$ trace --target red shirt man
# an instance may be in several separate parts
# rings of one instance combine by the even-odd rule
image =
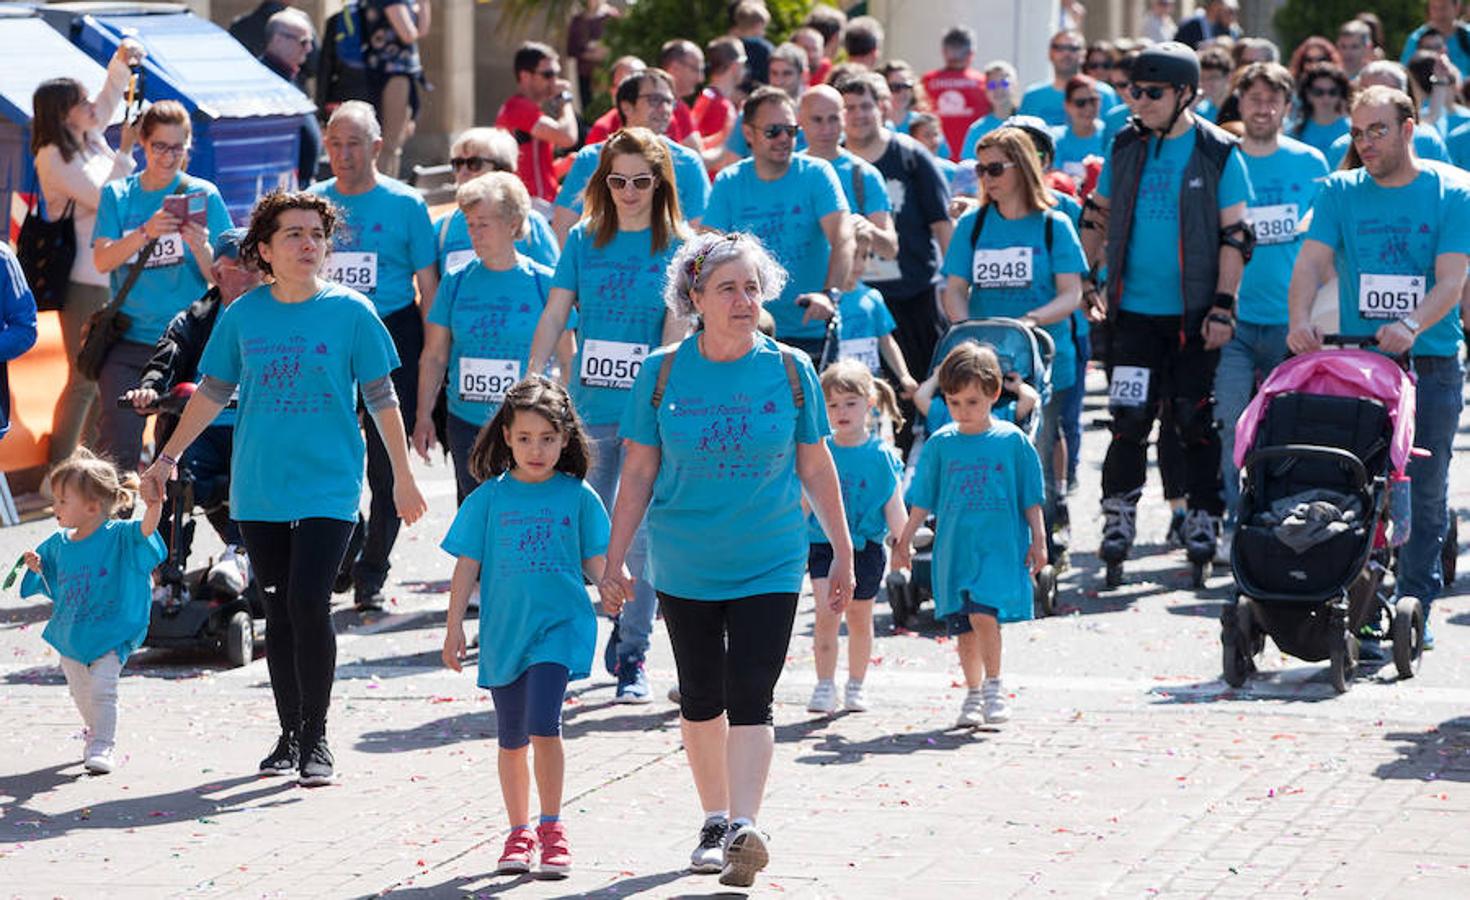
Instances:
[[[935,113],[939,118],[953,160],[957,161],[963,148],[965,135],[971,123],[989,113],[990,105],[985,92],[985,75],[972,67],[974,35],[967,27],[953,27],[944,35],[941,46],[946,67],[924,74],[921,80]]]
[[[526,42],[518,50],[513,61],[518,91],[508,99],[497,114],[495,125],[511,132],[519,144],[517,172],[533,199],[541,199],[550,205],[555,199],[559,187],[553,171],[553,147],[572,147],[578,135],[577,123],[570,103],[563,98],[570,96],[570,83],[560,77],[560,68],[556,52],[547,45],[536,42]],[[554,111],[554,115],[544,111],[543,105]]]

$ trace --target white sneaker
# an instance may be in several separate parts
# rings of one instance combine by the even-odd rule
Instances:
[[[1000,724],[1008,721],[1011,716],[1011,710],[1005,698],[1005,689],[1000,679],[987,679],[984,683],[982,691],[984,720],[988,724]]]
[[[819,681],[816,685],[807,706],[809,712],[824,714],[831,714],[837,709],[837,698],[835,685],[834,681]]]
[[[724,847],[730,828],[728,820],[723,817],[708,818],[701,829],[699,842],[690,857],[690,871],[699,874],[712,874],[721,872],[724,865]]]
[[[862,712],[870,709],[865,696],[862,682],[849,680],[845,685],[844,696],[844,706],[846,710],[854,712]]]
[[[769,864],[768,837],[752,824],[745,824],[727,838],[724,853],[724,865],[718,883],[729,886],[748,887],[753,885],[757,874]]]
[[[956,726],[962,728],[972,728],[985,724],[985,718],[983,710],[984,702],[981,690],[976,689],[968,691],[962,704],[961,711],[957,719]]]
[[[250,571],[247,556],[233,545],[228,547],[209,571],[206,582],[213,591],[237,597],[243,593],[249,581]]]
[[[96,775],[103,775],[111,773],[114,768],[114,757],[112,748],[106,747],[90,751],[82,763],[89,774]]]

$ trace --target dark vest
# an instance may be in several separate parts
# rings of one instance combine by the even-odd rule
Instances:
[[[1159,248],[1159,252],[1176,252],[1180,265],[1185,329],[1191,334],[1199,329],[1214,300],[1217,286],[1220,237],[1218,185],[1230,152],[1239,141],[1223,129],[1195,116],[1195,143],[1179,184],[1180,240],[1175,248]],[[1106,251],[1109,270],[1109,320],[1116,318],[1127,284],[1126,262],[1138,190],[1145,162],[1159,138],[1152,132],[1139,130],[1134,119],[1115,137],[1110,161],[1111,179],[1109,226]]]

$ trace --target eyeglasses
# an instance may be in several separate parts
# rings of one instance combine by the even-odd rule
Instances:
[[[612,191],[622,191],[630,185],[640,193],[651,189],[657,181],[656,175],[648,174],[642,174],[630,177],[617,174],[609,174],[606,178],[606,184]]]
[[[537,70],[533,73],[539,77],[547,80],[551,80],[559,77],[560,73],[559,69],[546,69],[544,70]]]
[[[452,157],[449,161],[452,170],[468,169],[471,173],[478,173],[485,167],[496,168],[491,158],[480,156],[471,156],[469,157]]]
[[[641,94],[637,96],[637,100],[642,101],[651,106],[664,106],[671,107],[675,104],[675,99],[671,94]]]
[[[1341,92],[1335,87],[1330,88],[1310,88],[1307,95],[1312,98],[1337,98],[1341,96]]]
[[[1150,100],[1156,101],[1162,98],[1169,88],[1161,86],[1155,86],[1143,87],[1136,85],[1131,85],[1128,89],[1131,96],[1135,101],[1140,100],[1146,95]]]
[[[913,82],[902,82],[897,81],[893,82],[889,82],[889,87],[890,91],[895,93],[906,90],[912,90],[915,86]]]
[[[1086,97],[1074,98],[1069,101],[1072,105],[1080,108],[1099,104],[1101,98],[1095,96],[1091,97]]]
[[[1080,52],[1085,48],[1079,44],[1054,44],[1049,45],[1051,50],[1057,52]]]
[[[999,80],[986,80],[986,88],[989,90],[1000,90],[1009,89],[1012,82],[1008,79],[1001,79]]]
[[[1103,61],[1084,63],[1083,68],[1085,71],[1098,70],[1110,70],[1114,68],[1113,62],[1105,60]]]
[[[151,142],[149,145],[150,150],[156,155],[161,156],[172,156],[177,157],[187,152],[188,148],[188,144],[169,144],[157,142]]]
[[[783,134],[794,139],[800,130],[800,126],[785,124],[771,124],[762,129],[763,136],[768,140],[774,140]]]
[[[1351,141],[1355,143],[1376,142],[1386,137],[1393,130],[1389,124],[1381,122],[1376,122],[1364,129],[1352,128],[1349,133]]]
[[[1011,161],[997,162],[986,164],[977,162],[975,165],[975,170],[978,176],[997,178],[1001,177],[1007,169],[1014,168],[1017,164]]]

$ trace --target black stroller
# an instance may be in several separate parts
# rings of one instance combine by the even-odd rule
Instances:
[[[1395,596],[1394,557],[1408,519],[1406,482],[1402,474],[1413,447],[1414,385],[1402,367],[1391,358],[1367,350],[1349,349],[1306,354],[1286,361],[1269,376],[1237,425],[1237,462],[1242,465],[1243,481],[1232,553],[1237,598],[1221,614],[1221,637],[1224,679],[1239,688],[1255,670],[1254,659],[1268,634],[1283,652],[1307,661],[1329,660],[1331,683],[1339,693],[1347,691],[1357,667],[1360,637],[1390,640],[1399,677],[1413,677],[1421,660],[1424,622],[1419,599]],[[1372,339],[1334,337],[1326,343],[1367,347]]]

